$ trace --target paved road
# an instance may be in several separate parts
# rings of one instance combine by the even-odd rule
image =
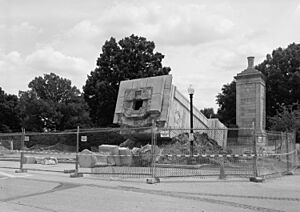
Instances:
[[[86,175],[82,178],[71,178],[66,174],[51,172],[31,172],[17,174],[11,169],[0,168],[0,211],[44,212],[48,211],[62,212],[107,211],[203,211],[207,212],[214,211],[264,211],[268,212],[283,211],[299,211],[300,205],[300,170],[296,175],[273,179],[270,179],[263,183],[258,184],[241,180],[229,179],[222,181],[213,178],[201,179],[184,178],[168,179],[162,179],[162,182],[158,184],[146,184],[144,179],[101,179],[95,176],[90,176]]]

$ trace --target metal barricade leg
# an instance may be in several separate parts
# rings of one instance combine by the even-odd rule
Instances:
[[[77,127],[76,142],[76,155],[75,168],[75,172],[70,175],[71,178],[82,177],[83,177],[83,175],[81,172],[80,174],[78,169],[79,163],[79,159],[78,155],[79,151],[79,136],[80,130],[78,125]]]
[[[21,144],[21,149],[20,147],[21,152],[20,157],[20,169],[15,171],[15,173],[22,173],[27,172],[27,170],[23,168],[24,158],[24,146],[25,134],[25,130],[26,129],[22,128]]]
[[[146,183],[151,184],[159,183],[160,181],[160,180],[156,175],[156,166],[155,168],[156,160],[156,153],[155,149],[157,138],[157,129],[155,125],[155,122],[153,122],[152,125],[151,145],[152,162],[151,165],[151,178],[147,178],[146,181]]]

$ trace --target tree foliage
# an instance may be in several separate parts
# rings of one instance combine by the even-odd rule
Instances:
[[[89,118],[88,107],[80,93],[80,92],[76,87],[71,85],[71,81],[60,77],[53,73],[49,74],[45,74],[44,77],[37,77],[29,83],[30,90],[20,92],[20,102],[19,107],[23,125],[27,130],[36,131],[46,131],[61,130],[73,128],[76,128],[77,125],[82,126],[89,126]]]
[[[272,53],[267,55],[265,60],[260,64],[255,67],[264,74],[266,78],[266,114],[268,118],[267,121],[267,129],[271,126],[270,118],[276,115],[282,104],[286,105],[291,105],[294,103],[300,102],[300,85],[299,87],[300,79],[300,44],[296,44],[292,43],[285,49],[281,48],[275,49]],[[223,86],[222,92],[217,95],[217,103],[219,104],[218,115],[221,120],[228,126],[231,124],[235,124],[236,114],[236,96],[235,98],[236,88],[234,81],[229,84]]]
[[[145,40],[146,38],[133,35],[129,37],[126,37],[118,42],[116,42],[115,38],[110,38],[110,40],[106,41],[102,48],[102,52],[97,60],[97,67],[88,76],[85,86],[83,87],[84,93],[84,97],[90,108],[91,112],[90,114],[93,122],[98,126],[107,126],[112,123],[114,112],[120,81],[139,78],[163,75],[170,73],[170,67],[162,67],[162,60],[165,56],[159,52],[154,52],[155,46],[154,42]]]
[[[271,128],[272,130],[283,131],[292,131],[296,130],[300,128],[300,106],[298,103],[294,103],[294,104],[286,106],[287,105],[282,104],[278,110],[277,109],[276,115],[270,118]]]
[[[6,94],[2,89],[0,86],[0,132],[6,132],[19,131],[21,127],[20,124],[18,106],[17,108],[18,102],[18,97],[15,95]]]
[[[225,124],[228,127],[235,127],[236,125],[236,81],[233,81],[229,84],[223,85],[222,89],[222,93],[217,94],[217,100],[216,100],[219,106],[219,108],[217,112],[217,115],[221,122]]]
[[[300,102],[300,44],[293,44],[295,43],[289,45],[286,49],[279,48],[273,51],[271,55],[268,54],[263,62],[256,67],[260,71],[266,76],[266,101],[267,107],[266,111],[269,118],[275,115],[282,104],[287,105],[292,105],[293,103]]]
[[[214,113],[214,109],[212,108],[203,108],[205,109],[201,109],[200,111],[204,116],[205,114],[205,117],[209,119],[210,118],[215,118],[218,116]]]

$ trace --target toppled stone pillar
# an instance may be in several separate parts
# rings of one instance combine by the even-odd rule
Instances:
[[[172,75],[165,75],[153,77],[122,81],[120,84],[114,117],[114,123],[119,125],[124,128],[152,127],[153,121],[157,127],[161,129],[165,128],[186,129],[190,129],[190,103],[188,98],[188,94],[184,95],[178,91],[176,87],[172,83]],[[194,105],[193,110],[193,117],[194,129],[225,129],[219,131],[214,135],[214,131],[209,131],[220,144],[219,145],[223,146],[223,143],[226,142],[227,136],[227,128],[218,120],[207,119]],[[137,130],[133,133],[135,138],[142,139],[146,139],[151,137],[151,130],[145,130]],[[169,137],[173,137],[185,131],[181,131],[171,130]],[[201,91],[197,94],[201,96]]]

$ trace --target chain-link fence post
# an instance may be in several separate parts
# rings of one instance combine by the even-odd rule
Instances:
[[[15,171],[16,173],[20,173],[27,172],[27,170],[25,169],[23,169],[23,164],[25,159],[24,156],[24,149],[25,133],[25,128],[22,128],[21,142],[20,149],[21,150],[20,157],[20,169]]]
[[[258,177],[257,162],[257,149],[256,134],[255,125],[253,121],[253,132],[252,130],[253,136],[253,155],[254,153],[253,162],[253,171],[254,177]]]
[[[154,129],[153,124],[152,122],[151,135],[151,162],[150,173],[152,178],[154,178],[154,158],[155,156],[154,153],[155,155],[154,151],[155,153],[154,148],[155,148],[154,145]]]
[[[286,153],[286,170],[287,168],[286,172],[289,173],[289,148],[288,139],[289,141],[288,137],[288,133],[286,130],[285,135],[285,139]]]
[[[274,151],[276,155],[278,151],[277,148],[277,142],[275,138],[274,143]]]
[[[250,181],[253,182],[262,182],[263,180],[264,179],[258,176],[257,159],[257,143],[256,138],[257,136],[256,131],[256,127],[254,122],[253,121],[252,126],[253,146],[253,177],[250,177]]]
[[[78,157],[79,149],[79,138],[80,130],[79,126],[77,126],[76,139],[76,154],[75,169],[75,173],[71,174],[70,177],[83,177],[83,175],[81,172],[80,174],[78,169],[79,165],[79,155]]]
[[[10,147],[10,151],[13,151],[14,149],[13,140],[9,140]]]
[[[295,151],[294,158],[295,156],[294,163],[295,168],[297,166],[299,161],[298,160],[298,154],[296,141],[297,137],[297,132],[298,131],[294,130],[294,135],[293,144],[294,148],[292,149]]]
[[[156,155],[157,133],[158,131],[154,121],[152,122],[151,133],[151,150],[152,160],[150,170],[151,174],[151,178],[147,178],[146,181],[146,183],[150,184],[159,183],[160,181],[160,180],[156,175]]]
[[[224,169],[225,161],[225,157],[227,156],[223,155],[224,156],[220,158],[220,170],[219,179],[226,179],[225,170]]]
[[[289,156],[290,153],[289,148],[293,147],[294,146],[289,146],[289,141],[290,139],[292,143],[292,140],[291,135],[290,137],[288,133],[287,130],[285,134],[286,140],[285,138],[286,142],[285,140],[286,146],[286,169],[287,167],[286,174],[288,175],[292,175],[294,174],[292,170],[291,171],[290,162],[292,165],[292,157]],[[292,150],[291,152],[293,152]],[[291,163],[290,161],[291,159]]]

